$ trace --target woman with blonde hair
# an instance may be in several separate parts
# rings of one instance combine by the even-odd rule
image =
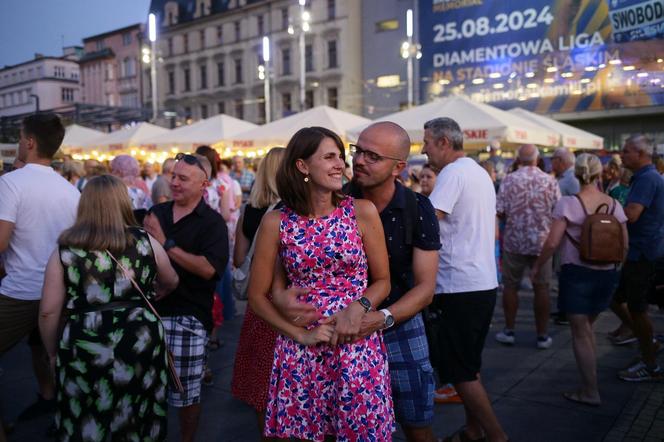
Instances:
[[[588,214],[593,214],[605,204],[608,209],[622,225],[625,248],[627,250],[627,219],[619,202],[602,192],[598,184],[602,176],[602,164],[597,156],[585,153],[577,156],[574,172],[582,188],[576,196],[563,196],[555,206],[550,233],[532,270],[535,279],[544,263],[560,248],[561,271],[559,277],[558,310],[566,312],[571,328],[573,346],[577,367],[581,376],[581,387],[564,395],[565,399],[586,405],[599,406],[601,402],[597,384],[595,336],[593,330],[593,324],[599,314],[607,308],[618,282],[618,273],[614,264],[591,264],[581,259],[577,245],[581,237],[582,226]]]
[[[165,440],[167,427],[166,385],[167,377],[166,346],[162,324],[148,306],[146,299],[155,299],[168,293],[177,286],[178,277],[161,245],[136,224],[125,184],[117,178],[105,174],[89,181],[82,192],[76,221],[72,227],[61,234],[58,247],[51,256],[47,265],[40,309],[39,325],[44,345],[56,372],[56,423],[59,440]],[[60,334],[61,320],[65,326]]]
[[[246,310],[235,359],[232,383],[232,395],[250,405],[256,410],[261,434],[264,426],[264,414],[267,404],[269,381],[277,332],[260,318],[248,306]],[[271,206],[276,207],[280,199],[277,190],[276,175],[285,153],[284,147],[273,147],[259,164],[254,184],[237,226],[234,254],[234,262],[239,266],[247,259],[247,255],[263,217]]]

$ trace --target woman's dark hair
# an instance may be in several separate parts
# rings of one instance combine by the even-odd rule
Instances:
[[[219,168],[220,159],[219,155],[216,150],[207,145],[204,145],[197,147],[195,153],[199,155],[206,157],[210,163],[211,167],[211,177],[212,179],[216,178]]]
[[[305,216],[309,215],[313,212],[310,201],[310,184],[304,181],[305,175],[298,170],[296,163],[298,159],[307,160],[316,152],[323,139],[329,138],[336,144],[343,159],[345,155],[344,146],[339,136],[331,130],[321,127],[310,127],[301,129],[293,135],[286,148],[286,153],[277,173],[276,180],[278,192],[284,204],[300,215]],[[332,203],[336,206],[346,197],[340,192],[332,192]]]

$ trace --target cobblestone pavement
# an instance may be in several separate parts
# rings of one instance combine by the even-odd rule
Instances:
[[[532,293],[527,292],[522,295],[517,321],[516,346],[506,348],[495,342],[493,335],[503,327],[503,317],[499,299],[484,353],[483,379],[496,412],[512,441],[520,442],[657,441],[664,441],[664,383],[629,383],[618,380],[615,373],[626,365],[636,353],[635,346],[613,347],[606,338],[606,333],[616,326],[617,321],[610,312],[602,314],[596,324],[598,351],[598,376],[603,403],[599,408],[573,404],[563,399],[561,393],[577,387],[578,375],[571,346],[569,327],[552,325],[550,331],[555,343],[549,350],[536,350],[535,344],[534,320],[532,310]],[[222,348],[210,354],[210,365],[214,373],[214,386],[204,387],[202,418],[197,440],[226,442],[258,440],[256,420],[251,408],[233,398],[230,393],[233,360],[243,316],[239,316],[224,325],[219,336],[226,343]],[[31,368],[29,351],[25,342],[0,358],[3,373],[0,377],[0,412],[5,419],[12,422],[21,411],[35,400],[36,386]],[[459,405],[435,405],[434,433],[439,436],[448,435],[462,425],[464,418],[463,407]],[[14,431],[8,441],[49,441],[45,434],[50,422],[48,416],[27,422],[18,422]],[[174,410],[169,411],[169,441],[178,441],[177,417]],[[664,333],[664,315],[658,312],[653,315],[655,330]],[[402,433],[397,432],[394,440],[403,440]],[[664,364],[664,358],[660,354],[659,362]]]

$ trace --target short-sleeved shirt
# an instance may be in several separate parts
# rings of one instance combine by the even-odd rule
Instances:
[[[496,194],[491,179],[484,169],[470,158],[462,157],[444,167],[438,176],[434,189],[430,197],[434,209],[444,212],[446,217],[439,221],[441,244],[439,265],[436,286],[436,293],[454,293],[493,290],[498,286],[495,259]]]
[[[664,256],[664,179],[660,176],[653,164],[644,167],[635,172],[632,178],[631,187],[625,204],[636,203],[643,206],[644,210],[636,222],[628,224],[629,244],[628,260],[636,261],[642,258],[652,261]]]
[[[568,233],[577,243],[580,241],[582,226],[586,218],[586,214],[579,200],[574,196],[564,196],[558,202],[555,207],[553,214],[553,219],[565,219],[567,223],[566,234],[563,238],[559,248],[561,265],[568,264],[573,264],[589,268],[601,270],[611,269],[615,268],[615,264],[601,265],[590,264],[581,260],[578,249],[567,236]],[[613,214],[619,222],[623,224],[628,221],[622,207],[619,202],[615,201],[615,207]]]
[[[535,166],[522,166],[516,171],[506,176],[503,181],[497,196],[497,213],[505,215],[506,221],[503,240],[503,247],[505,251],[516,254],[527,255],[539,255],[550,230],[553,208],[561,196],[558,184],[555,179]]]
[[[379,308],[387,308],[414,286],[414,278],[412,264],[414,247],[423,250],[439,250],[441,246],[437,219],[432,205],[428,198],[418,193],[413,192],[417,202],[417,214],[407,214],[406,192],[412,192],[397,181],[394,194],[387,206],[381,211],[380,216],[384,231],[390,265],[391,285],[391,292]],[[408,215],[413,222],[412,227],[412,245],[406,244],[406,223],[405,219]],[[358,185],[351,184],[349,188],[349,194],[355,198],[362,198],[362,192]]]
[[[179,283],[176,290],[155,304],[161,316],[195,316],[209,331],[212,327],[212,310],[213,298],[216,282],[223,274],[229,258],[229,249],[227,228],[222,216],[209,207],[202,198],[192,212],[180,219],[177,223],[173,223],[173,202],[166,202],[152,207],[151,212],[155,214],[164,232],[166,238],[174,240],[176,246],[191,254],[205,257],[215,270],[217,274],[212,279],[207,280],[186,270],[173,261],[171,262],[179,277]]]
[[[570,167],[558,177],[558,182],[560,190],[562,196],[569,196],[576,195],[580,190],[580,184],[578,180],[574,174],[574,168]]]
[[[7,275],[1,280],[0,293],[11,298],[22,300],[37,300],[41,299],[45,268],[51,254],[57,246],[57,240],[62,231],[72,226],[75,221],[80,194],[77,188],[49,167],[28,162],[23,168],[8,173],[0,177],[0,219],[14,224],[13,232],[9,240],[8,248],[3,254],[5,268]]]
[[[254,173],[244,168],[240,174],[239,174],[234,171],[230,173],[231,178],[232,178],[238,182],[242,188],[243,200],[247,199],[249,195],[249,190],[244,189],[250,189],[253,184],[255,180],[255,176]]]

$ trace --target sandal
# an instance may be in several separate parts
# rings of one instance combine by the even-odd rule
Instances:
[[[572,392],[566,392],[562,394],[564,398],[572,402],[584,405],[593,407],[597,407],[601,405],[601,401],[599,400],[595,401],[582,398],[581,394],[577,391]]]

